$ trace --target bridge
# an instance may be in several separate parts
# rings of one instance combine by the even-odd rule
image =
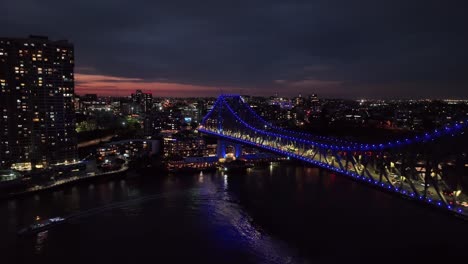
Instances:
[[[238,95],[220,95],[216,101],[213,107],[203,119],[198,129],[202,133],[218,137],[218,153],[221,157],[225,152],[225,146],[230,142],[235,148],[235,155],[240,155],[241,151],[239,146],[244,145],[252,146],[279,154],[308,163],[351,178],[357,181],[372,185],[383,190],[401,195],[406,198],[446,210],[462,217],[468,217],[468,173],[467,141],[468,120],[452,123],[436,130],[415,136],[393,141],[369,144],[362,142],[344,140],[339,138],[309,134],[285,129],[274,125],[261,117]]]

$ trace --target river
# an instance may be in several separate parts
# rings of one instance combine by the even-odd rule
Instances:
[[[399,263],[415,260],[419,263],[441,258],[451,260],[468,257],[468,222],[372,188],[334,174],[316,168],[293,164],[275,164],[238,173],[211,172],[182,175],[163,175],[157,171],[143,175],[130,175],[124,178],[86,183],[12,200],[0,201],[0,249],[4,263],[340,263],[352,261],[371,262],[395,261]],[[67,223],[31,237],[17,237],[17,230],[32,223],[37,215],[43,218],[59,216],[72,216]]]

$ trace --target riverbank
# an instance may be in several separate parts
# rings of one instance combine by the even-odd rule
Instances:
[[[0,200],[17,198],[22,196],[29,195],[44,191],[57,189],[65,186],[95,179],[99,179],[107,177],[116,177],[121,175],[127,172],[129,168],[127,164],[124,164],[119,170],[99,173],[97,174],[82,176],[77,176],[69,178],[62,180],[55,181],[54,183],[47,185],[30,187],[23,191],[10,193],[3,196],[0,196]]]

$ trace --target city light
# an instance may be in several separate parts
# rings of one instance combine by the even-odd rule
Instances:
[[[281,131],[276,133],[261,130],[247,123],[236,113],[228,102],[227,99],[242,103],[244,100],[237,100],[241,97],[234,95],[222,95],[217,100],[216,107],[227,109],[232,117],[247,130],[243,132],[233,133],[226,129],[221,130],[217,127],[216,132],[210,130],[205,123],[199,129],[200,132],[213,135],[235,141],[269,150],[281,154],[317,165],[321,167],[347,175],[357,179],[363,180],[386,190],[392,190],[410,198],[418,197],[415,192],[398,188],[386,183],[359,176],[357,173],[340,168],[330,164],[294,153],[289,150],[285,150],[267,145],[259,144],[255,142],[241,138],[249,130],[254,131],[256,135],[262,135],[269,138],[286,139],[292,142],[299,142],[324,149],[330,149],[340,151],[358,151],[381,150],[389,148],[400,148],[404,144],[408,145],[423,142],[432,141],[448,135],[452,135],[452,133],[462,133],[465,128],[466,121],[459,122],[446,126],[443,131],[436,129],[431,133],[425,133],[423,137],[417,136],[401,140],[397,140],[386,143],[374,144],[363,144],[344,142],[345,146],[334,144],[321,143],[303,139],[288,135],[287,130],[277,129]],[[454,210],[459,213],[461,208],[454,209],[451,205],[447,204],[442,200],[438,200],[435,205],[440,206],[445,205],[446,210]],[[215,109],[215,106],[203,120],[206,122],[210,117]],[[433,199],[427,198],[428,203],[433,204]],[[394,168],[395,164],[390,162],[390,168]],[[433,172],[431,177],[435,177]],[[426,140],[420,141],[421,138]]]
[[[115,3],[83,0],[78,3],[32,0],[3,3],[2,30],[10,36],[0,36],[0,192],[2,224],[0,241],[4,263],[127,262],[182,263],[357,263],[387,261],[397,263],[416,259],[425,264],[441,258],[446,262],[465,260],[468,250],[465,232],[468,215],[468,59],[466,26],[468,19],[464,3],[445,1],[343,1],[338,4],[327,1],[180,1],[119,1]],[[47,31],[50,36],[36,35]]]

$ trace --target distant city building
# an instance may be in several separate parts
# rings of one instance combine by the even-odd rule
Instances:
[[[295,105],[298,106],[302,106],[304,102],[304,99],[300,93],[299,96],[295,98],[294,99]]]
[[[121,155],[127,158],[131,158],[140,157],[146,155],[152,155],[158,153],[160,150],[160,145],[159,141],[155,140],[124,140],[120,141],[116,141],[110,142],[98,148],[96,152],[97,160],[100,162],[105,161],[106,158],[117,155],[119,156]]]
[[[136,92],[131,95],[132,101],[133,101],[134,113],[145,113],[151,110],[152,109],[153,101],[152,94],[150,93],[143,93],[142,90],[136,90]]]
[[[182,158],[189,157],[193,157],[214,156],[216,152],[216,145],[207,145],[204,139],[201,137],[186,136],[175,134],[168,134],[163,137],[163,141],[164,157],[177,157]]]
[[[202,111],[201,113],[201,108],[198,107],[198,103],[196,102],[193,103],[182,107],[182,115],[184,119],[183,121],[188,124],[189,124],[192,122],[198,123],[201,121],[202,115],[201,117]]]
[[[85,113],[88,113],[94,111],[112,111],[115,109],[112,105],[113,101],[109,98],[103,97],[99,97],[95,94],[85,94],[79,98],[79,110]],[[119,103],[116,108],[120,107]]]
[[[82,96],[82,101],[89,102],[98,101],[98,97],[97,94],[84,94],[86,95]]]
[[[70,163],[76,159],[76,140],[74,102],[74,46],[66,40],[52,41],[46,37],[36,36],[31,36],[27,38],[0,38],[0,163],[0,167],[10,167],[21,170],[29,170],[33,168],[42,168],[53,164]]]
[[[79,96],[75,95],[74,97],[74,101],[73,102],[75,111],[81,111],[82,106],[82,102]]]

